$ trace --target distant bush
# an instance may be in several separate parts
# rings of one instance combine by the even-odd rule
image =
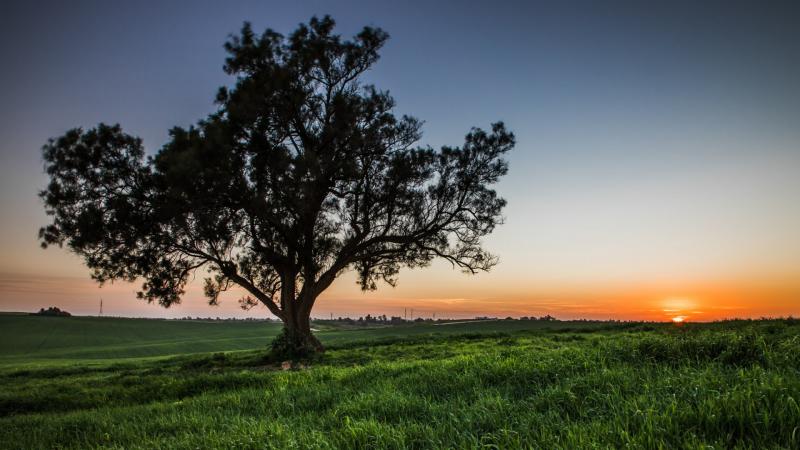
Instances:
[[[47,309],[42,308],[36,313],[32,313],[32,315],[47,316],[53,316],[70,317],[71,315],[69,312],[62,310],[57,307],[50,307]]]

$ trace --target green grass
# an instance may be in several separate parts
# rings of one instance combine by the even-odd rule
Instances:
[[[343,331],[322,322],[320,336],[329,349],[323,358],[302,369],[282,371],[262,359],[269,334],[278,330],[262,323],[192,323],[122,319],[54,318],[48,326],[37,327],[32,318],[1,316],[3,347],[0,362],[0,448],[621,448],[800,448],[800,324],[796,321],[734,322],[679,327],[629,324],[586,323],[492,322],[443,326],[421,325]],[[42,341],[41,333],[55,328],[71,335],[72,343],[52,337]],[[6,326],[18,319],[28,321],[11,332]],[[250,345],[258,350],[237,350],[249,339],[259,339]],[[194,353],[199,346],[218,353]],[[114,339],[104,339],[103,333],[117,333]],[[159,350],[143,350],[149,343]]]
[[[152,357],[250,349],[267,347],[272,339],[280,330],[281,325],[276,322],[185,321],[100,317],[47,317],[12,314],[0,314],[0,365],[52,362],[72,363],[82,361]],[[321,330],[318,334],[327,345],[358,342],[372,342],[395,338],[428,335],[455,335],[469,333],[562,330],[596,330],[610,327],[608,323],[586,322],[549,322],[493,321],[440,325],[420,324],[397,327],[359,327],[348,329],[322,320],[313,326]]]
[[[125,358],[146,357],[228,350],[249,349],[266,345],[279,330],[278,323],[250,322],[217,322],[85,317],[47,317],[10,315],[2,314],[0,318],[0,363],[57,360]]]

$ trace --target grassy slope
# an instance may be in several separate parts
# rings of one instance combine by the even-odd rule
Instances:
[[[45,317],[11,314],[0,314],[0,365],[49,362],[73,362],[77,360],[98,360],[165,356],[183,354],[265,348],[280,329],[279,323],[251,322],[178,321],[103,317]],[[507,332],[522,330],[570,329],[603,327],[607,324],[572,322],[499,322],[465,323],[442,325],[423,324],[404,327],[383,327],[348,330],[342,330],[323,321],[314,326],[321,330],[318,334],[326,344],[390,338],[400,335],[483,333],[501,330]]]
[[[41,363],[21,369],[8,364],[0,371],[0,448],[55,447],[181,448],[236,447],[312,448],[503,447],[579,448],[590,447],[633,447],[800,448],[800,325],[794,322],[742,323],[651,330],[599,329],[597,325],[529,324],[499,322],[445,327],[422,326],[356,331],[330,331],[322,334],[331,350],[308,370],[278,371],[260,361],[261,352],[241,351],[218,355],[190,355],[157,360],[140,359],[68,366]],[[369,337],[378,338],[379,346],[359,344]]]
[[[0,364],[28,362],[43,360],[97,359],[142,357],[227,350],[249,349],[266,346],[279,329],[277,323],[251,322],[235,322],[169,321],[164,320],[84,317],[46,317],[11,315],[0,315]]]

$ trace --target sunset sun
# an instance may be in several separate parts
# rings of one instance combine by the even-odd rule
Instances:
[[[686,321],[690,315],[698,313],[696,309],[698,305],[697,301],[689,297],[669,297],[661,301],[661,309],[665,316],[674,323],[682,323]]]

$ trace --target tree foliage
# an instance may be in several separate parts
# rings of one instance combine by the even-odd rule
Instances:
[[[481,247],[481,239],[498,226],[505,201],[491,188],[508,169],[502,156],[514,146],[514,136],[499,122],[488,131],[472,128],[460,147],[420,148],[421,122],[413,117],[393,115],[394,101],[388,93],[360,82],[360,77],[375,64],[388,35],[380,29],[367,27],[349,41],[334,33],[334,20],[313,18],[286,37],[271,30],[256,35],[248,23],[224,45],[228,54],[224,69],[236,82],[216,95],[218,110],[191,128],[172,128],[169,141],[153,156],[147,158],[140,139],[124,133],[119,126],[101,124],[91,130],[74,129],[44,145],[43,153],[50,184],[40,194],[53,221],[39,232],[43,244],[65,245],[84,258],[97,281],[144,279],[139,297],[166,306],[179,302],[190,276],[202,266],[208,270],[204,291],[214,305],[222,292],[237,284],[248,293],[241,301],[244,308],[263,303],[290,328],[307,332],[309,315],[317,297],[345,270],[356,270],[361,289],[375,289],[380,281],[394,285],[400,267],[423,267],[438,257],[469,273],[490,269],[498,260]]]

